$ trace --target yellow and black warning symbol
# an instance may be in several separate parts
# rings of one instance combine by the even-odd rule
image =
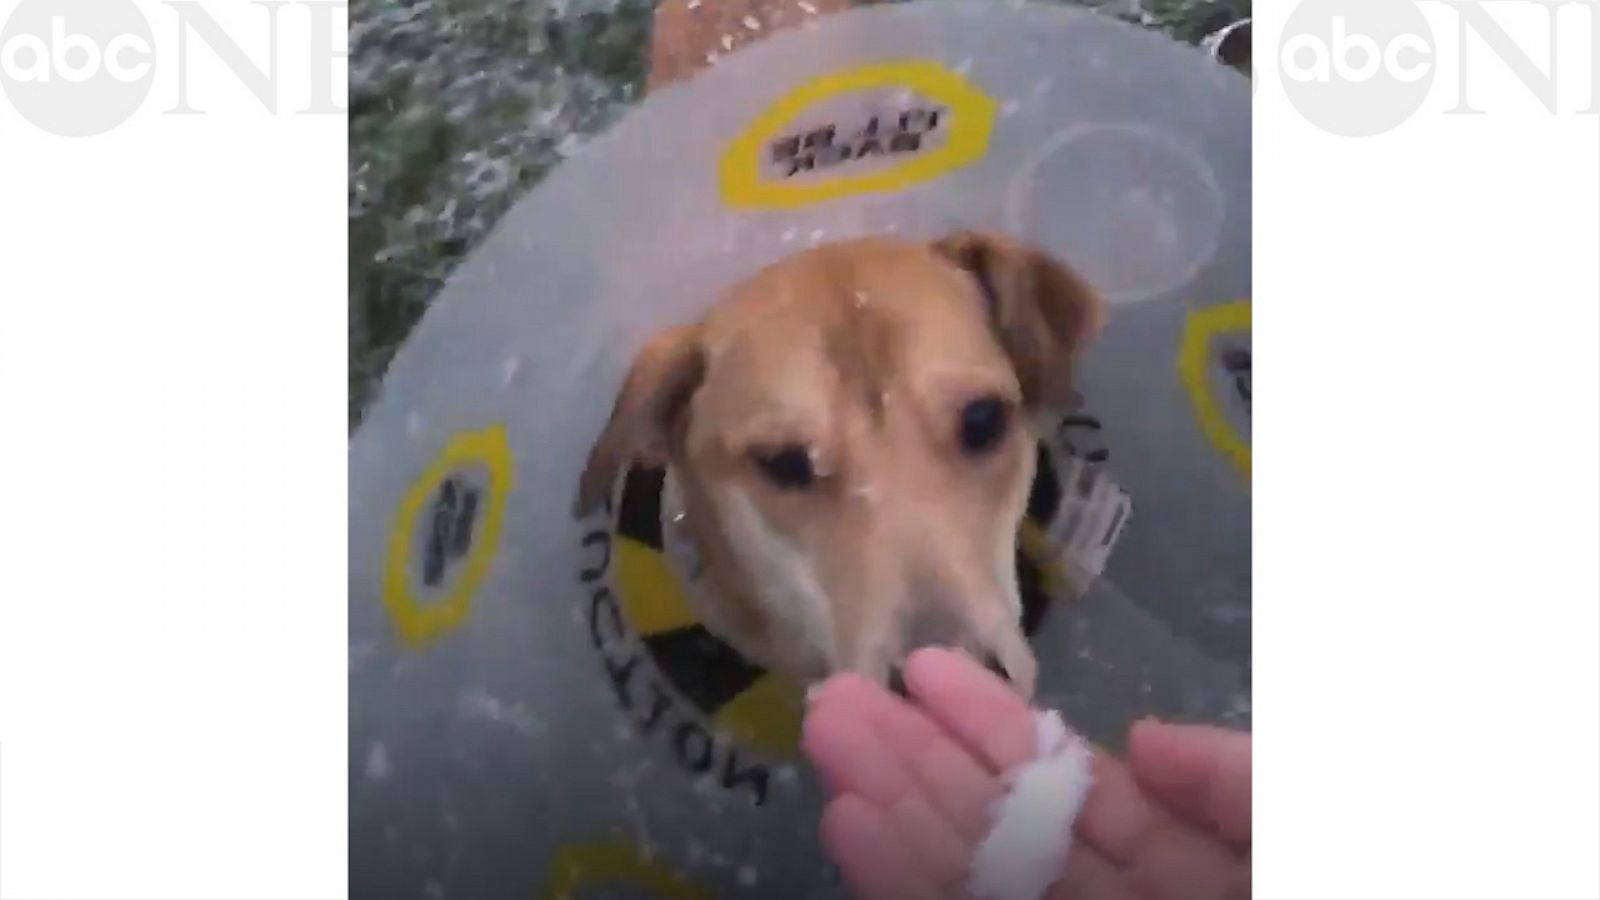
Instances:
[[[589,634],[621,709],[645,738],[663,741],[675,761],[695,778],[707,778],[724,789],[745,794],[756,806],[766,802],[772,779],[771,765],[795,755],[804,713],[803,690],[791,680],[754,665],[700,622],[688,598],[685,574],[669,557],[664,512],[665,472],[658,468],[634,468],[625,474],[620,492],[582,539],[580,579],[586,590]],[[1100,438],[1102,424],[1094,416],[1078,415],[1063,420],[1049,447],[1040,442],[1037,472],[1015,552],[1024,631],[1031,637],[1039,628],[1053,599],[1070,589],[1052,536],[1058,520],[1090,485],[1082,473],[1096,470],[1109,456]],[[1081,460],[1083,467],[1063,467],[1063,460]],[[1072,481],[1062,484],[1062,473],[1071,473]]]
[[[1200,427],[1211,444],[1248,478],[1251,472],[1251,450],[1248,436],[1251,413],[1251,303],[1242,301],[1194,309],[1187,315],[1178,355],[1178,374],[1192,402]]]
[[[803,706],[803,691],[792,681],[753,665],[699,622],[686,598],[684,581],[665,556],[662,518],[663,470],[636,468],[628,471],[615,507],[608,503],[603,522],[583,537],[584,564],[579,577],[589,590],[589,632],[617,699],[640,733],[665,741],[675,761],[696,777],[708,777],[725,789],[743,792],[758,806],[766,801],[771,781],[771,762],[793,756],[798,743]]]
[[[482,430],[458,434],[414,483],[401,502],[391,529],[382,597],[400,636],[411,646],[420,647],[462,624],[469,614],[472,597],[486,575],[498,545],[500,529],[511,484],[511,458],[503,426],[496,425]]]

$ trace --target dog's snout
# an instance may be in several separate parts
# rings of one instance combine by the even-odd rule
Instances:
[[[1004,680],[1008,681],[1012,680],[1010,674],[996,654],[992,652],[987,652],[983,658],[983,664],[986,669]]]
[[[904,661],[921,648],[939,647],[969,653],[989,671],[1010,682],[1012,677],[994,650],[977,642],[970,627],[964,618],[945,607],[929,605],[918,609],[908,616],[904,623],[901,655],[889,668],[887,682],[889,689],[899,696],[907,696],[903,667]]]
[[[904,679],[903,665],[897,664],[890,667],[887,682],[888,689],[897,696],[904,698],[909,698],[909,692]],[[990,652],[981,657],[984,668],[1007,682],[1012,681],[1012,677],[996,654]]]
[[[966,628],[960,617],[942,604],[926,604],[914,610],[907,618],[904,626],[902,642],[905,656],[925,647],[960,647],[966,640]]]

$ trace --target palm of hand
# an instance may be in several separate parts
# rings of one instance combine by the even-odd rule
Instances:
[[[966,881],[972,850],[988,833],[991,806],[1004,790],[1002,773],[1033,756],[1033,712],[999,680],[963,656],[942,650],[923,650],[907,661],[905,678],[913,703],[904,702],[867,680],[843,675],[828,682],[814,699],[805,724],[804,748],[828,785],[830,800],[821,824],[822,844],[859,900],[918,898],[967,900]],[[1053,900],[1088,897],[1097,900],[1228,900],[1249,895],[1250,737],[1211,728],[1140,722],[1131,731],[1127,762],[1096,752],[1094,763],[1095,784],[1079,817],[1063,874],[1046,895]]]

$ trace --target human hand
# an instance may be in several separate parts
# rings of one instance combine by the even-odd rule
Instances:
[[[1034,716],[1028,705],[1001,681],[962,654],[930,648],[913,654],[903,669],[911,704],[867,680],[846,674],[827,681],[814,696],[804,727],[803,747],[828,786],[830,800],[821,822],[822,844],[858,900],[964,899],[973,850],[989,832],[991,806],[1005,789],[1001,774],[1034,756]],[[1146,721],[1131,728],[1127,762],[1096,751],[1093,763],[1094,784],[1078,817],[1063,873],[1046,895],[1052,900],[1198,900],[1248,897],[1250,885],[1250,736],[1207,727],[1169,725]]]

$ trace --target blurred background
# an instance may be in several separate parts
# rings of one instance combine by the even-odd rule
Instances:
[[[722,0],[352,0],[350,5],[349,338],[350,427],[354,429],[389,360],[454,266],[475,247],[520,195],[644,97],[651,72],[651,37],[657,7],[667,2],[710,9]],[[1100,12],[1212,49],[1224,62],[1248,69],[1250,0],[1111,0],[1088,4]],[[734,19],[709,58],[760,37]],[[841,4],[774,0],[764,6],[795,6],[804,14]],[[942,0],[857,0],[854,4]]]

